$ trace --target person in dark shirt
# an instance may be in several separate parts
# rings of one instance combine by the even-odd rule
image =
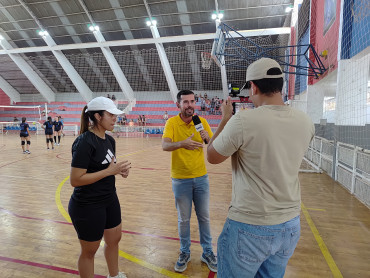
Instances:
[[[65,135],[65,134],[63,130],[64,128],[64,121],[62,117],[63,116],[58,116],[59,122],[61,122],[62,126],[61,133],[64,137]]]
[[[53,125],[52,118],[50,116],[46,119],[49,121],[44,122],[42,126],[41,126],[45,131],[46,139],[47,149],[49,149],[49,141],[53,150],[54,149],[53,142],[53,137],[52,139],[54,126]]]
[[[81,123],[80,134],[72,146],[72,156],[70,182],[74,190],[69,202],[68,210],[81,245],[81,251],[78,261],[78,268],[81,277],[94,277],[94,257],[104,236],[104,252],[108,267],[109,273],[108,277],[125,278],[125,274],[118,269],[118,245],[121,238],[121,210],[119,200],[116,193],[115,180],[115,175],[120,175],[125,179],[128,175],[132,164],[127,161],[117,162],[115,153],[116,147],[114,138],[104,132],[113,130],[118,115],[124,113],[115,107],[113,100],[103,97],[97,97],[90,101],[83,109],[81,116]],[[92,124],[89,129],[89,120]]]
[[[53,122],[54,130],[54,145],[60,145],[60,140],[62,132],[63,127],[63,123],[60,121],[59,120],[59,116],[55,117],[55,121]],[[57,141],[57,136],[58,138],[58,144]]]
[[[26,117],[24,117],[22,118],[22,122],[20,125],[20,133],[21,143],[22,149],[24,154],[30,154],[29,148],[31,143],[30,140],[31,137],[29,131],[29,126],[27,122],[26,121]],[[27,146],[26,144],[27,141]]]

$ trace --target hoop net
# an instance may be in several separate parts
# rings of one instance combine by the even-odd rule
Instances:
[[[201,56],[202,66],[203,69],[210,69],[212,62],[212,57],[210,53],[206,52],[201,52]]]

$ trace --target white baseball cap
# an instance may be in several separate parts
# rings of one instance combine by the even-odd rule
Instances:
[[[246,81],[250,81],[263,79],[268,78],[279,78],[283,77],[283,74],[280,65],[274,60],[270,58],[262,58],[258,60],[257,60],[250,64],[248,68],[247,69],[246,77]],[[268,74],[268,70],[273,69],[271,68],[276,68],[280,69],[281,73],[281,74],[276,75]]]
[[[87,104],[87,110],[86,108],[85,112],[92,111],[99,111],[103,110],[108,112],[112,114],[119,115],[123,113],[123,111],[119,110],[111,99],[104,97],[97,97],[93,99]]]

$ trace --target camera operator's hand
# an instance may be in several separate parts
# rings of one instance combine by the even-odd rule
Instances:
[[[231,100],[231,97],[228,97],[222,104],[221,108],[222,114],[223,121],[224,120],[226,120],[226,122],[232,117],[233,113],[233,108]]]

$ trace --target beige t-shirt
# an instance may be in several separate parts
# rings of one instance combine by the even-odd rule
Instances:
[[[300,185],[298,177],[299,168],[305,152],[308,148],[310,142],[314,135],[314,126],[311,120],[304,112],[285,106],[266,105],[250,110],[242,110],[232,117],[213,143],[215,150],[223,156],[232,156],[232,197],[228,217],[233,220],[254,225],[273,225],[285,222],[299,215],[300,211]]]

